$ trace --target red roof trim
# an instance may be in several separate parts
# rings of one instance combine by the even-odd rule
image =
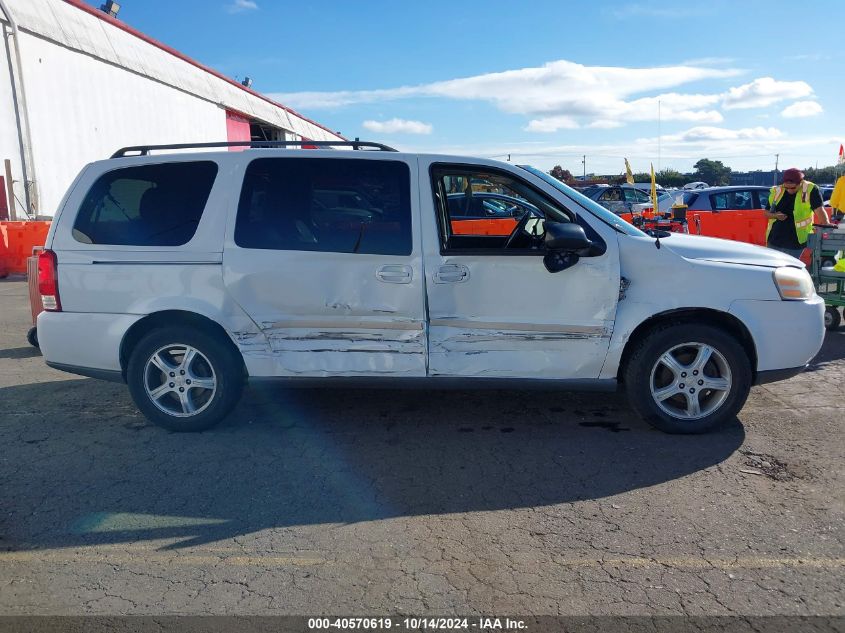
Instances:
[[[83,0],[63,0],[67,3],[144,41],[240,89],[248,93],[288,112],[334,135],[343,137],[325,126],[302,115],[289,107],[274,101],[207,66],[187,56],[173,48],[154,39],[134,28],[93,7]]]

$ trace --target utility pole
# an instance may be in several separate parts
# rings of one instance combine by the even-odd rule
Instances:
[[[773,185],[777,184],[778,162],[779,164],[779,154],[776,154],[775,172],[773,176]]]
[[[661,102],[662,101],[658,100],[658,160],[657,158],[658,166],[658,172],[660,171],[661,165],[660,166],[661,160]]]
[[[586,182],[586,155],[583,155],[582,161],[583,167],[583,181]]]

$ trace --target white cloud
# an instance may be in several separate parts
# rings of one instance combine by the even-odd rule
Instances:
[[[688,142],[749,140],[768,139],[776,139],[783,136],[783,132],[776,128],[768,128],[760,127],[736,129],[731,129],[716,127],[701,126],[691,128],[679,134],[663,136],[662,140]]]
[[[722,104],[725,109],[741,109],[765,107],[784,100],[796,99],[808,96],[813,94],[813,89],[804,81],[789,82],[776,80],[770,77],[763,77],[746,84],[729,89],[723,96]]]
[[[479,75],[413,86],[359,91],[309,92],[269,95],[281,102],[302,110],[329,108],[410,98],[431,97],[490,102],[503,112],[534,117],[525,128],[534,131],[553,131],[559,129],[569,129],[586,121],[604,121],[657,120],[659,99],[663,109],[661,115],[663,119],[713,123],[722,121],[722,115],[714,110],[701,108],[719,103],[719,95],[688,95],[670,93],[628,101],[631,96],[671,88],[695,81],[736,76],[742,71],[734,69],[719,69],[690,66],[638,68],[587,66],[560,59],[540,66]]]
[[[720,160],[736,170],[773,169],[776,153],[780,153],[780,165],[812,166],[817,159],[820,164],[833,164],[840,144],[845,136],[845,128],[820,136],[799,135],[792,137],[775,128],[746,128],[735,130],[721,128],[721,133],[684,132],[661,136],[661,168],[671,167],[683,171],[691,171],[694,163],[701,158]],[[541,141],[471,145],[446,145],[433,143],[426,145],[398,145],[402,151],[486,157],[503,160],[510,154],[513,162],[532,165],[547,170],[558,164],[574,173],[582,173],[581,158],[587,155],[587,171],[603,174],[618,174],[624,170],[623,156],[629,158],[635,172],[647,171],[650,161],[658,168],[658,137],[642,138],[624,138],[620,136],[610,144],[586,143],[563,144]]]
[[[701,125],[718,124],[725,120],[721,110],[764,108],[781,101],[801,99],[813,95],[813,88],[804,81],[782,81],[769,77],[758,78],[748,83],[708,94],[676,92],[670,89],[698,81],[733,77],[745,72],[738,69],[697,66],[695,60],[687,64],[669,67],[639,68],[588,66],[564,60],[558,60],[536,67],[523,68],[417,85],[356,91],[306,92],[269,95],[274,99],[304,111],[406,99],[433,98],[487,102],[503,112],[527,117],[523,130],[535,133],[550,133],[581,128],[610,128],[641,121],[678,121]],[[788,117],[817,106],[804,105],[787,108],[783,114]]]
[[[226,6],[226,11],[229,13],[239,13],[245,11],[256,10],[259,8],[257,4],[254,0],[234,0],[232,3]]]
[[[416,134],[427,135],[432,133],[433,129],[433,125],[417,121],[394,118],[387,121],[382,121],[368,120],[363,122],[363,127],[368,130],[378,133],[386,133],[384,134],[399,133]]]
[[[816,116],[822,113],[823,109],[820,104],[815,101],[798,101],[786,107],[781,113],[782,116],[786,118],[799,118]]]
[[[540,119],[531,120],[523,130],[531,132],[549,133],[557,131],[561,129],[578,129],[580,126],[576,120],[571,117],[562,115],[562,116],[547,117]]]

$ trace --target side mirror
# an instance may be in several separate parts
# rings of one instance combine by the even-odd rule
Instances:
[[[592,246],[592,242],[587,236],[583,228],[578,224],[573,222],[569,223],[545,222],[545,246],[547,251],[552,251],[575,252],[588,249]]]
[[[588,238],[583,228],[575,223],[545,222],[545,241],[546,253],[544,257],[544,265],[549,272],[554,273],[560,272],[577,264],[582,254],[587,254],[593,245],[592,241]]]

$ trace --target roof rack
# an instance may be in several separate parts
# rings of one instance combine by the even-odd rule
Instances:
[[[333,147],[350,147],[354,150],[371,149],[382,151],[395,152],[399,150],[380,143],[356,140],[354,141],[320,141],[310,140],[288,141],[243,141],[221,142],[191,143],[156,145],[143,145],[123,147],[114,153],[110,158],[120,158],[136,152],[141,156],[147,156],[151,150],[174,150],[204,148],[226,148],[233,147],[262,148],[308,146],[308,148]]]

